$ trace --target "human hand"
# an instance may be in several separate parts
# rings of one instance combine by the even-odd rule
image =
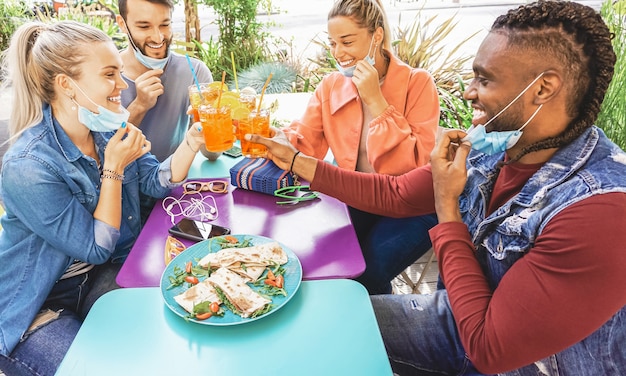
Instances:
[[[452,130],[445,130],[439,134],[434,148],[431,153],[431,165],[433,180],[433,186],[435,197],[435,206],[439,222],[462,221],[458,204],[458,199],[464,188],[467,180],[467,175],[466,160],[471,148],[471,144],[461,139],[467,134],[463,131],[454,129]]]
[[[124,170],[126,166],[140,157],[149,152],[151,148],[151,144],[146,138],[140,129],[129,123],[127,123],[117,130],[117,131],[107,144],[105,150],[105,168],[115,171],[121,174]]]
[[[205,139],[202,130],[202,126],[200,122],[194,122],[188,130],[185,135],[185,142],[187,142],[192,150],[197,152],[205,143]]]
[[[357,61],[356,67],[353,73],[352,81],[355,85],[360,96],[364,101],[369,98],[374,98],[376,95],[381,94],[378,71],[368,62],[364,60]]]
[[[164,88],[160,78],[163,72],[163,69],[154,69],[146,72],[137,77],[135,81],[137,96],[135,100],[135,105],[139,106],[146,111],[154,107],[159,96],[164,93]]]
[[[283,131],[273,127],[270,127],[270,139],[256,134],[246,134],[244,138],[252,142],[261,144],[267,147],[267,158],[272,160],[277,166],[284,170],[288,171],[290,167],[297,150],[289,141],[287,137]]]

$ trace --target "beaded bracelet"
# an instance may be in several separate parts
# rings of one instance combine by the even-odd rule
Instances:
[[[101,176],[102,179],[110,179],[119,181],[123,181],[125,177],[117,175],[105,174],[103,173]]]
[[[123,181],[124,179],[124,175],[122,174],[117,173],[116,171],[108,169],[103,169],[102,176],[103,178],[107,178],[115,180]]]

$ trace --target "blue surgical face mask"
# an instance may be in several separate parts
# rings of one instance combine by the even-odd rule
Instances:
[[[343,68],[337,61],[337,68],[339,72],[343,75],[347,77],[352,77],[355,69],[356,69],[356,65],[351,66],[347,68]],[[364,58],[363,60],[367,62],[371,65],[374,66],[375,62],[375,58],[374,57],[370,57],[370,53],[373,45],[374,37],[372,37],[372,40],[367,54]],[[375,56],[376,48],[374,50],[374,55],[372,56]]]
[[[169,49],[167,52],[167,56],[161,59],[157,58],[153,58],[145,55],[141,52],[134,42],[130,32],[128,32],[128,38],[133,50],[134,54],[136,58],[141,64],[150,69],[163,69],[166,65],[169,59]]]
[[[143,55],[139,50],[134,48],[134,54],[136,58],[141,64],[150,69],[163,69],[166,65],[169,59],[169,55],[162,59],[154,58]]]
[[[522,130],[528,125],[541,109],[543,104],[539,106],[531,116],[519,129],[511,131],[498,131],[486,132],[486,126],[500,115],[506,110],[526,92],[543,74],[542,72],[504,108],[488,121],[484,124],[479,124],[470,128],[466,137],[463,138],[462,141],[469,141],[473,149],[489,155],[500,153],[513,147],[518,142],[522,135]]]
[[[120,106],[123,112],[117,113],[97,104],[87,96],[83,90],[77,85],[75,81],[70,78],[72,81],[83,95],[98,108],[98,113],[95,113],[80,105],[72,98],[72,99],[78,108],[78,120],[92,131],[99,132],[107,132],[116,131],[127,123],[130,113],[122,106]]]

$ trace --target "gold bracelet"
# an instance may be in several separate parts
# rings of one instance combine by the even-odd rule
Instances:
[[[190,148],[192,152],[196,153],[200,150],[198,149],[199,150],[194,150],[190,143],[189,143],[186,134],[185,137],[185,141],[189,148]]]
[[[124,176],[114,175],[104,173],[101,175],[101,179],[110,179],[118,181],[122,181],[124,180]]]

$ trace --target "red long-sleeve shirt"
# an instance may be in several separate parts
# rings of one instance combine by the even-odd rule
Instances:
[[[466,225],[458,222],[441,223],[432,229],[430,233],[439,264],[440,272],[446,286],[463,345],[470,359],[481,372],[496,373],[518,368],[560,351],[578,342],[596,330],[626,304],[626,253],[623,248],[626,243],[626,193],[608,193],[590,197],[568,207],[553,218],[537,238],[534,247],[510,268],[495,291],[491,290],[474,255],[475,249]],[[412,216],[434,212],[434,200],[430,165],[398,177],[342,171],[319,161],[311,188],[329,194],[354,207],[387,216]],[[539,166],[512,164],[503,168],[495,185],[489,207],[493,211],[518,192]]]

